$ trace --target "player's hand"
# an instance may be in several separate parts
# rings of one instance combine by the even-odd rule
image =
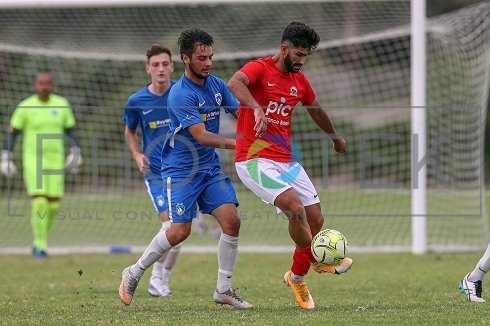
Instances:
[[[260,138],[265,132],[267,128],[267,123],[268,125],[267,119],[261,107],[254,109],[255,125],[253,129],[254,130],[256,131],[256,136]]]
[[[12,155],[8,150],[2,150],[1,153],[1,160],[0,169],[2,174],[7,177],[11,177],[12,176],[16,173],[17,169],[15,165],[11,159]]]
[[[150,172],[150,167],[149,169],[150,162],[148,158],[143,154],[142,153],[138,153],[134,158],[137,164],[138,168],[140,172],[146,174]]]
[[[338,135],[335,135],[335,137],[333,140],[333,146],[336,152],[341,153],[345,153],[346,151],[346,143],[345,139]]]
[[[70,152],[67,157],[66,159],[65,166],[65,172],[69,172],[72,174],[77,174],[80,170],[80,168],[83,163],[82,157],[81,155],[80,148],[76,146],[74,146],[70,148]]]

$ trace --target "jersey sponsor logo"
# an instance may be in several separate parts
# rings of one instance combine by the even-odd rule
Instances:
[[[219,105],[221,105],[222,101],[222,97],[221,93],[216,93],[218,94],[215,94],[216,103]]]
[[[218,118],[220,115],[220,111],[218,110],[206,113],[204,113],[200,114],[202,119],[204,122],[212,120],[215,120],[217,116]]]
[[[290,91],[290,95],[293,96],[297,97],[298,96],[298,92],[296,87],[295,86],[291,86]]]
[[[146,115],[152,112],[154,110],[152,109],[146,111],[142,111],[143,115]]]
[[[55,109],[54,108],[51,112],[53,116],[56,116],[54,117],[58,116],[58,111]]]
[[[152,129],[160,128],[162,127],[166,127],[170,125],[170,119],[167,119],[163,120],[149,121],[148,126]]]
[[[278,85],[276,84],[275,84],[268,82],[267,85],[272,87]]]
[[[284,183],[291,184],[298,176],[301,170],[301,165],[297,163],[302,158],[298,147],[292,139],[291,142],[291,161],[289,164],[289,170],[273,178],[269,176],[260,170],[259,167],[258,161],[260,157],[260,151],[273,145],[272,144],[261,139],[256,139],[249,149],[247,155],[247,159],[246,170],[253,181],[264,188],[269,189],[279,189],[284,187]],[[284,144],[287,142],[277,142],[280,144]],[[281,135],[280,137],[285,137]]]
[[[283,104],[287,101],[286,100],[283,96],[280,100],[280,104],[274,101],[270,101],[267,107],[267,109],[265,115],[274,114],[274,113],[282,116],[285,117],[289,116],[291,114],[292,108],[290,105],[285,105]]]

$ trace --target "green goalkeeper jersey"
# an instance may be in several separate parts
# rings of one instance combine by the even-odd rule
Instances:
[[[68,102],[65,98],[51,93],[47,102],[40,101],[36,93],[20,103],[14,111],[10,123],[12,127],[23,132],[23,162],[24,166],[36,166],[37,153],[42,154],[42,169],[58,169],[63,168],[65,152],[64,149],[64,138],[65,130],[75,126],[75,118]]]

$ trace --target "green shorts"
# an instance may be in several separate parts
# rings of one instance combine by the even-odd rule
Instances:
[[[42,172],[42,170],[38,170],[36,166],[35,160],[29,160],[28,162],[24,161],[23,170],[23,177],[27,192],[31,196],[35,196],[40,195],[48,197],[53,197],[60,198],[64,196],[65,176],[63,171],[55,174],[47,174],[49,171]],[[57,170],[62,170],[64,166],[64,162],[61,162],[61,164],[49,165],[57,167]],[[45,170],[47,164],[43,164]]]

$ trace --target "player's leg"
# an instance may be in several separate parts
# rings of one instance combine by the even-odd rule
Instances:
[[[179,244],[187,238],[191,231],[191,222],[179,223],[173,222],[169,229],[158,233],[152,240],[136,263],[124,269],[122,273],[122,280],[119,289],[119,294],[120,298],[124,304],[128,305],[131,303],[134,293],[139,282],[145,271],[163,256],[168,251],[175,245]]]
[[[322,212],[319,198],[315,188],[306,172],[298,162],[297,166],[293,165],[288,166],[288,173],[292,175],[291,168],[294,172],[295,178],[290,181],[290,182],[293,187],[293,191],[297,194],[304,206],[307,218],[307,222],[310,228],[313,237],[321,231],[324,223],[324,218]],[[327,273],[340,274],[349,270],[352,264],[352,259],[346,257],[342,262],[334,266],[328,266],[319,263],[315,260],[311,262],[311,264],[314,270],[319,273]],[[307,264],[310,258],[303,255],[297,249],[294,254],[294,261],[299,261],[303,265]]]
[[[484,254],[477,264],[474,270],[466,275],[462,280],[459,285],[461,292],[467,296],[467,301],[481,302],[485,302],[482,296],[482,283],[484,278],[486,274],[490,269],[490,244],[489,244]]]
[[[34,257],[41,258],[47,257],[47,235],[48,213],[48,199],[43,196],[33,196],[31,203],[31,224],[33,235],[33,242],[32,253]]]
[[[173,247],[179,244],[189,236],[191,229],[192,219],[196,217],[196,198],[201,192],[199,176],[197,176],[186,185],[179,184],[184,178],[167,178],[166,189],[169,211],[170,227],[166,230],[157,234],[152,240],[150,244],[136,263],[123,270],[122,275],[122,280],[119,289],[119,296],[123,303],[127,305],[131,303],[135,290],[141,278],[146,270],[163,256],[168,251]],[[172,181],[179,185],[172,187]]]
[[[28,195],[32,197],[31,204],[31,224],[33,236],[32,254],[36,257],[41,258],[47,257],[47,250],[48,244],[47,244],[48,214],[48,201],[46,193],[47,191],[47,179],[45,175],[39,175],[40,179],[38,181],[37,168],[31,161],[24,162],[23,171],[23,177]],[[35,160],[35,155],[31,159]]]
[[[152,273],[148,288],[149,293],[154,296],[172,296],[172,293],[169,287],[169,278],[178,256],[180,252],[181,244],[179,244],[168,251],[156,262],[153,264]],[[162,224],[161,228],[159,232],[165,232],[170,226],[170,221],[168,217],[168,208],[167,201],[165,198],[163,186],[160,180],[152,179],[149,177],[145,177],[145,184],[149,195],[155,209],[158,213]]]
[[[314,302],[306,285],[304,278],[310,267],[311,262],[316,261],[311,253],[311,245],[312,235],[307,222],[305,209],[301,201],[290,185],[291,180],[291,176],[296,176],[297,172],[291,173],[291,169],[297,167],[288,163],[280,163],[269,160],[262,159],[258,159],[253,162],[251,161],[237,162],[235,165],[237,173],[244,185],[265,202],[279,208],[278,214],[282,210],[289,219],[288,229],[291,237],[297,246],[294,254],[291,270],[286,273],[284,277],[285,283],[292,288],[299,306],[306,309],[314,308]],[[260,171],[262,181],[259,183],[254,171]],[[289,176],[289,180],[284,180],[284,176]]]
[[[231,284],[238,254],[239,231],[241,222],[236,207],[238,204],[235,191],[230,179],[223,174],[219,169],[212,174],[208,180],[208,185],[198,199],[200,210],[204,213],[213,215],[221,227],[222,231],[219,240],[217,253],[218,257],[218,275],[217,286],[212,299],[217,303],[231,305],[238,309],[252,309],[254,306],[241,298],[232,288]]]

